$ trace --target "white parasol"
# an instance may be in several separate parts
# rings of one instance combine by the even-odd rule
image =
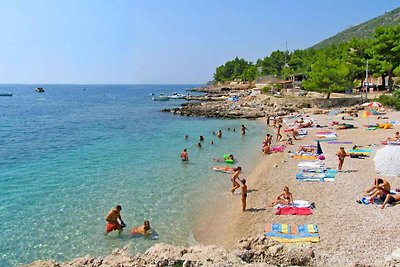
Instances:
[[[388,145],[383,148],[379,149],[376,153],[375,158],[374,156],[375,169],[377,173],[386,176],[400,176],[400,146],[392,146]]]
[[[369,103],[365,103],[360,106],[366,107],[373,108],[380,108],[384,106],[379,102],[367,102]]]

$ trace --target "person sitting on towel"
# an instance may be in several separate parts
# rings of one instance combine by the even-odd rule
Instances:
[[[282,193],[276,197],[275,201],[274,201],[269,205],[272,207],[275,205],[279,204],[288,205],[293,204],[293,198],[292,194],[287,186],[285,186]]]
[[[384,209],[387,203],[388,204],[395,205],[399,202],[400,202],[400,195],[398,194],[390,195],[392,194],[387,194],[383,204],[382,204],[381,208]]]
[[[379,196],[380,196],[380,198],[384,200],[386,197],[386,195],[390,194],[390,191],[391,187],[389,182],[381,178],[375,178],[374,182],[374,186],[366,190],[366,195],[371,197],[372,198]]]

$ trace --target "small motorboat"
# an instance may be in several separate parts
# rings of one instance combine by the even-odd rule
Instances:
[[[11,96],[14,94],[12,93],[0,93],[0,96]]]
[[[185,95],[176,93],[177,92],[173,92],[172,95],[168,96],[170,99],[184,99],[185,97]]]
[[[161,93],[159,96],[153,96],[152,99],[154,101],[169,101],[170,99],[170,97],[166,96],[165,95]]]
[[[34,90],[37,92],[41,92],[39,93],[45,92],[45,89],[43,88],[39,87]]]

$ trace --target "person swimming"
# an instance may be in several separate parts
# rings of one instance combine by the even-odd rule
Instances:
[[[144,226],[138,226],[133,228],[130,232],[131,235],[142,235],[147,237],[151,235],[151,231],[150,222],[146,220],[143,225]]]

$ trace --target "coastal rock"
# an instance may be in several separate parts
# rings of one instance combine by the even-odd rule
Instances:
[[[54,261],[47,261],[41,260],[37,260],[27,265],[22,266],[22,267],[26,266],[24,267],[58,267],[62,266],[58,263]]]
[[[277,255],[280,250],[283,249],[283,245],[274,245],[276,246],[269,247],[268,251],[269,251],[272,256],[273,256]]]

